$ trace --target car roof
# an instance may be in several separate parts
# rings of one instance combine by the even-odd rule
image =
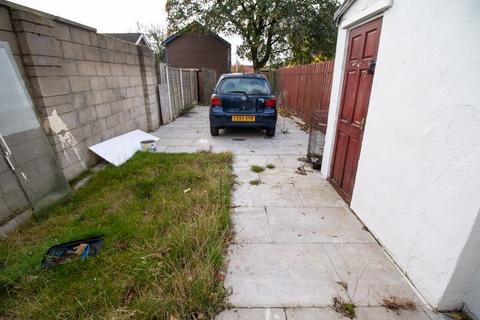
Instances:
[[[220,80],[226,78],[260,78],[266,80],[266,79],[265,75],[261,74],[247,73],[249,74],[239,73],[228,73],[226,74],[222,74],[220,78]]]

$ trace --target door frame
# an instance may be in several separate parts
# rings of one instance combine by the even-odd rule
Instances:
[[[327,179],[341,197],[350,205],[352,200],[355,187],[355,183],[354,183],[351,196],[348,200],[343,197],[343,192],[331,181],[333,172],[333,168],[335,161],[335,157],[337,146],[337,138],[338,134],[337,129],[338,122],[341,115],[341,109],[343,102],[343,96],[345,84],[345,73],[349,47],[350,43],[349,39],[352,30],[382,17],[382,29],[383,27],[383,19],[385,11],[380,13],[369,15],[359,18],[354,21],[350,21],[340,28],[348,30],[347,31],[344,36],[343,56],[340,73],[340,81],[337,93],[337,98],[333,126],[333,133],[331,137],[331,146],[329,154],[329,159],[327,175]],[[355,173],[355,181],[357,176],[363,142],[363,135],[362,137],[362,143],[360,147],[359,156]],[[375,81],[375,77],[373,77],[370,95],[373,90]],[[377,58],[381,41],[381,32],[379,39],[379,45],[377,49]],[[368,116],[368,108],[367,110],[365,118],[366,120]],[[390,7],[389,5],[385,10]],[[370,107],[370,100],[369,105]]]

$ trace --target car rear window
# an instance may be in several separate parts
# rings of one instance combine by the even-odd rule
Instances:
[[[270,95],[270,88],[267,81],[261,78],[225,78],[220,84],[217,92],[221,94],[245,93],[249,95]]]

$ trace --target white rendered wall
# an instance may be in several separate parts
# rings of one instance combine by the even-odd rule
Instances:
[[[376,69],[351,207],[379,239],[429,303],[441,309],[459,308],[466,301],[470,310],[480,314],[480,240],[471,233],[480,210],[480,2],[476,0],[395,0],[392,7],[385,11],[384,16]],[[386,3],[381,0],[357,0],[345,14],[339,29],[336,59],[322,172],[325,177],[329,176],[341,87],[347,30],[342,28]]]

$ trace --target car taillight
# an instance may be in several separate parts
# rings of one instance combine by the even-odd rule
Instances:
[[[276,108],[276,99],[274,98],[270,98],[265,101],[265,107],[272,108]]]
[[[220,98],[216,95],[212,95],[211,98],[211,106],[222,106],[222,102]]]

